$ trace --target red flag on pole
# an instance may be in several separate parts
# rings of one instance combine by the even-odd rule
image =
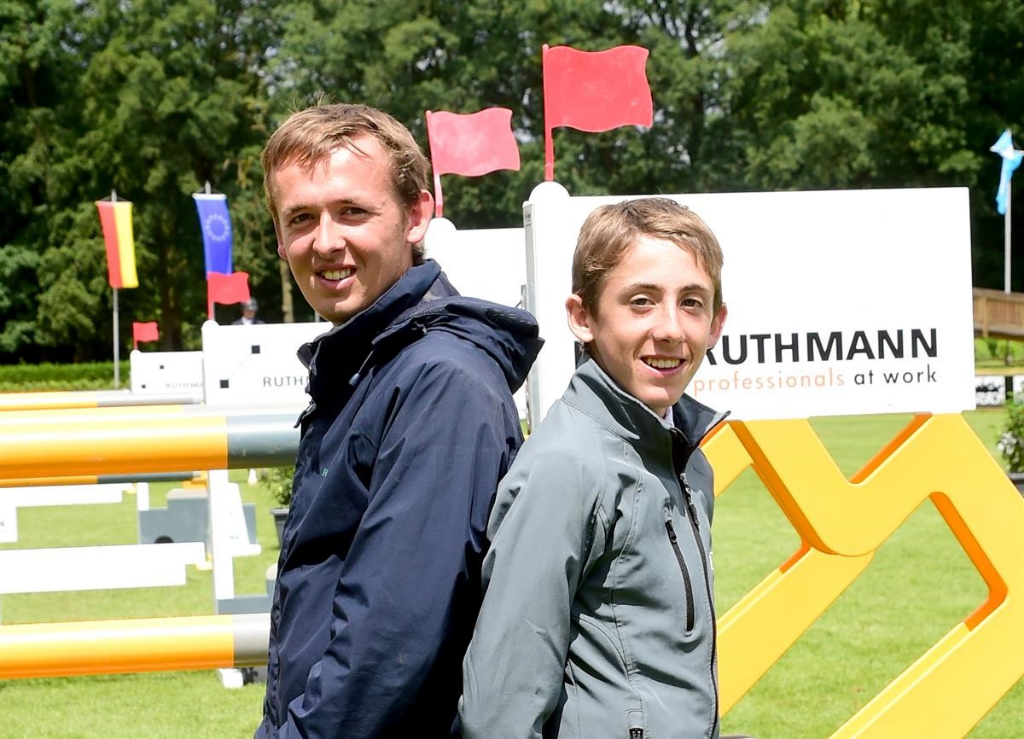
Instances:
[[[242,303],[250,300],[250,292],[248,284],[248,272],[234,272],[230,274],[223,274],[212,272],[207,274],[208,292],[208,318],[213,319],[213,303],[228,304]]]
[[[602,132],[626,125],[652,126],[653,120],[653,104],[645,67],[648,51],[638,46],[621,46],[598,52],[584,52],[565,46],[548,47],[544,44],[542,57],[545,125],[545,180],[553,180],[554,161],[552,131],[555,127],[566,126],[589,132]]]
[[[132,326],[133,338],[133,345],[136,350],[140,342],[156,341],[159,339],[158,326],[157,322],[133,322]]]
[[[442,111],[436,112],[426,111],[426,120],[435,188],[435,212],[439,218],[443,213],[443,198],[440,181],[441,174],[457,174],[465,176],[479,176],[501,169],[519,170],[520,166],[519,149],[511,128],[512,111],[506,108],[493,107],[470,114],[459,114]]]
[[[115,289],[139,287],[136,269],[132,219],[132,203],[124,200],[112,201],[96,201],[96,205],[100,216],[108,262],[108,284]]]

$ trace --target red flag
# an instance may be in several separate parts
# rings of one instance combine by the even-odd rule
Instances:
[[[542,60],[543,74],[546,155],[545,178],[552,181],[554,163],[552,131],[555,127],[566,126],[589,132],[600,132],[626,125],[651,126],[653,121],[653,103],[645,69],[648,50],[635,46],[621,46],[599,52],[584,52],[565,46],[548,47],[544,44]]]
[[[157,341],[159,339],[158,326],[157,322],[133,322],[132,326],[133,338],[133,346],[137,350],[139,342]]]
[[[439,218],[443,211],[443,198],[440,181],[441,174],[457,174],[465,176],[479,176],[501,169],[519,170],[520,166],[519,150],[511,128],[512,111],[506,108],[493,107],[470,114],[426,111],[426,120],[435,188],[435,212]]]
[[[234,272],[230,274],[212,272],[207,274],[208,292],[208,317],[213,318],[213,303],[227,304],[242,303],[250,300],[250,292],[248,284],[248,272]]]

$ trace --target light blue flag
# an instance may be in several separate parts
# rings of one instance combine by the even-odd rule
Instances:
[[[202,231],[206,270],[207,274],[214,272],[225,274],[233,274],[232,261],[232,226],[225,195],[217,193],[197,193],[192,195],[195,200]]]
[[[989,150],[1002,156],[1002,163],[1000,181],[996,196],[997,210],[1002,215],[1006,214],[1011,177],[1024,157],[1024,152],[1014,149],[1012,138],[1009,129],[1006,129],[994,145]]]

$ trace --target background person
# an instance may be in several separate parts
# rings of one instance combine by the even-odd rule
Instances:
[[[526,312],[458,296],[436,263],[423,258],[422,243],[433,209],[427,161],[407,129],[385,113],[359,104],[312,107],[291,116],[271,137],[262,155],[268,204],[274,220],[279,249],[308,304],[336,327],[299,350],[309,373],[310,404],[303,414],[292,501],[285,526],[272,608],[268,675],[263,721],[255,737],[379,738],[454,737],[463,658],[479,604],[479,575],[488,512],[497,485],[522,440],[512,392],[520,386],[541,345],[535,320]]]
[[[232,325],[243,325],[264,324],[263,320],[257,317],[258,303],[255,298],[251,298],[241,304],[242,315],[234,321]]]
[[[721,302],[721,250],[713,234],[698,216],[669,199],[647,198],[598,208],[585,220],[571,266],[573,293],[566,302],[569,326],[585,350],[568,388],[525,444],[499,489],[487,530],[492,542],[484,563],[485,598],[464,665],[463,736],[467,739],[512,739],[570,737],[689,739],[719,736],[718,689],[710,531],[713,503],[712,471],[697,444],[723,417],[684,395],[684,390],[722,331],[727,309]]]

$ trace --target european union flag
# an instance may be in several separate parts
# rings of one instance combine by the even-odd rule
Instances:
[[[232,262],[232,226],[225,195],[217,193],[197,193],[192,195],[195,200],[203,236],[206,273],[216,272],[223,274],[233,273]]]
[[[1000,181],[996,197],[998,214],[1005,215],[1007,208],[1007,202],[1012,174],[1020,164],[1024,156],[1024,152],[1015,149],[1009,129],[1006,129],[994,145],[989,150],[1002,156],[1002,163]]]

